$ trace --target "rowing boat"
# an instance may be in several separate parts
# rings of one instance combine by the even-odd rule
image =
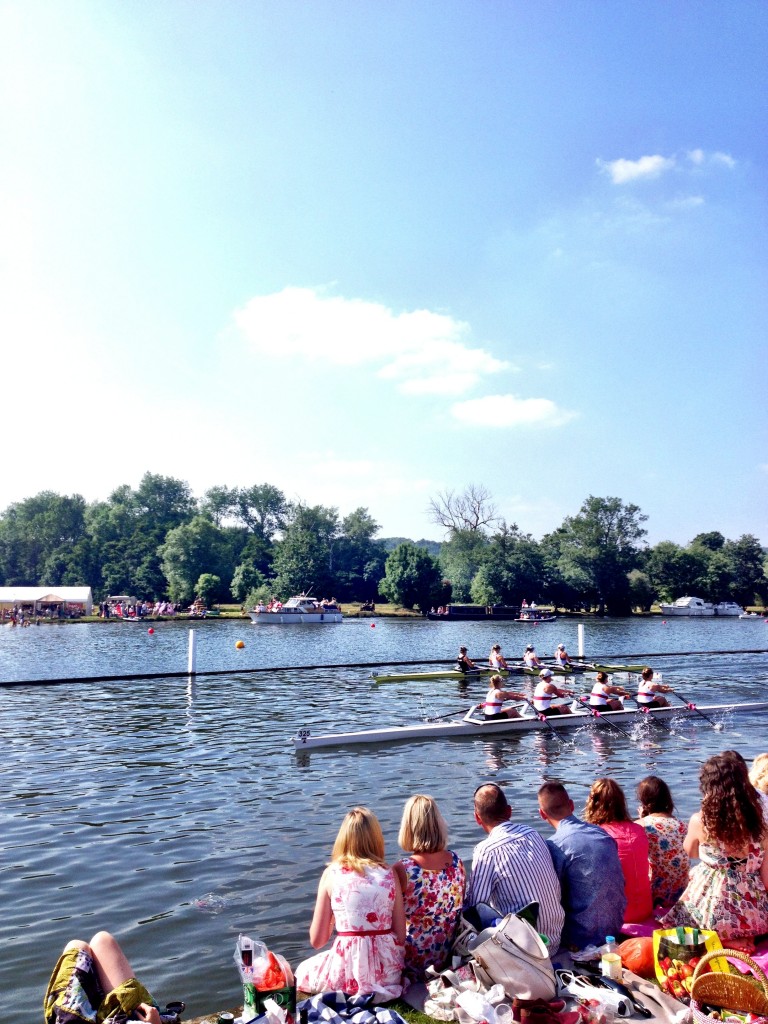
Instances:
[[[538,676],[542,669],[512,665],[507,670],[483,667],[463,672],[455,669],[435,670],[424,672],[411,672],[384,674],[373,673],[371,677],[376,683],[448,679],[467,680],[498,674],[504,677],[516,675]],[[568,669],[552,665],[546,665],[555,675],[568,676],[587,672],[630,673],[641,673],[645,665],[619,665],[585,664],[574,664]]]
[[[297,750],[314,748],[446,738],[455,738],[480,735],[489,737],[501,734],[526,732],[547,728],[562,729],[582,726],[594,721],[616,722],[638,720],[637,710],[601,711],[598,719],[585,710],[568,714],[548,716],[544,721],[532,714],[517,718],[487,722],[477,715],[474,705],[460,720],[424,722],[409,725],[363,730],[358,732],[314,734],[307,728],[299,729],[290,740]],[[710,714],[763,712],[768,710],[768,701],[751,703],[703,705],[694,709],[678,706],[655,708],[643,713],[643,717],[666,718],[681,714],[692,717],[692,721],[699,721],[695,712]]]

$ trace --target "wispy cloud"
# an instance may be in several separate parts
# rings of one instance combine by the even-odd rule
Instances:
[[[597,163],[603,172],[609,175],[614,184],[621,184],[640,179],[653,179],[674,168],[676,163],[674,157],[669,158],[658,155],[643,156],[636,160],[631,160],[623,158],[608,162],[598,159]]]
[[[486,376],[514,368],[510,364],[471,344],[469,325],[448,315],[427,310],[396,312],[379,303],[330,295],[318,289],[288,287],[277,293],[255,297],[234,314],[234,323],[256,353],[273,358],[296,358],[351,367],[377,363],[379,377],[394,381],[404,394],[464,394]]]
[[[622,185],[635,181],[656,179],[670,172],[683,169],[686,162],[698,169],[713,165],[723,166],[732,169],[736,166],[736,159],[720,150],[709,153],[699,148],[687,151],[682,158],[678,155],[664,156],[659,154],[642,156],[637,159],[620,158],[612,161],[597,159],[596,163],[602,172],[609,176],[614,185]]]
[[[559,407],[548,398],[521,398],[509,395],[494,395],[468,400],[454,404],[450,410],[453,417],[463,423],[479,427],[511,428],[516,427],[559,427],[573,419],[577,414]]]

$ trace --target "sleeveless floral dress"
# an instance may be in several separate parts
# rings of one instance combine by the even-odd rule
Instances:
[[[334,863],[329,869],[331,873],[331,902],[337,934],[330,949],[304,960],[296,970],[296,983],[299,990],[310,993],[341,991],[348,995],[374,994],[380,1002],[395,999],[402,993],[402,979],[404,948],[398,944],[391,929],[396,883],[392,868],[369,866],[363,875]]]
[[[407,882],[403,896],[406,918],[405,972],[411,981],[424,981],[424,970],[433,963],[437,969],[442,968],[449,956],[457,921],[462,908],[465,885],[465,871],[463,863],[455,852],[450,851],[451,863],[442,869],[428,869],[421,867],[412,857],[406,857],[400,862],[405,870]]]
[[[648,854],[651,868],[651,886],[654,905],[669,909],[680,897],[689,882],[690,860],[682,845],[687,833],[687,825],[675,817],[662,814],[650,814],[637,821],[647,832],[649,844]]]
[[[743,937],[753,937],[768,933],[768,894],[760,876],[764,853],[757,843],[751,842],[744,857],[728,856],[714,844],[701,843],[699,847],[700,862],[693,871],[688,886],[680,899],[662,919],[663,926],[685,925],[715,930],[722,941]]]

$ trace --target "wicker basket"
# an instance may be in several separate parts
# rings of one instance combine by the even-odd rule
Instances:
[[[691,995],[697,1004],[723,1008],[737,1012],[764,1015],[768,1014],[768,978],[756,962],[742,952],[726,948],[707,952],[701,959],[697,965],[692,978]],[[740,960],[750,968],[755,977],[748,977],[734,970],[703,973],[703,969],[711,959],[725,957]]]

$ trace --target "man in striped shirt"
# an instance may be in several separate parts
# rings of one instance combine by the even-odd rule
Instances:
[[[474,798],[475,821],[488,835],[474,849],[471,877],[465,902],[468,907],[483,903],[491,905],[502,915],[518,911],[535,900],[539,905],[537,930],[548,937],[550,956],[558,951],[564,919],[560,885],[546,842],[533,828],[511,823],[511,808],[502,789],[497,784],[484,784],[476,790]]]

